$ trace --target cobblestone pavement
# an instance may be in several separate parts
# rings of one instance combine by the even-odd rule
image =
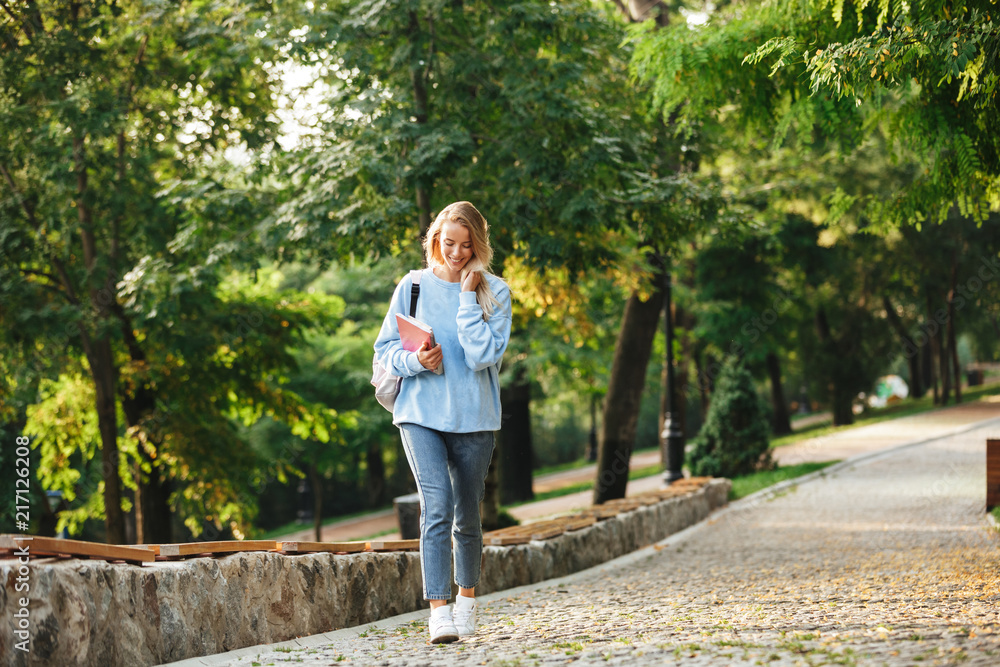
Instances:
[[[427,644],[426,611],[409,616],[410,622],[339,631],[331,642],[284,650],[262,647],[261,652],[222,664],[233,666],[298,664],[309,665],[357,664],[396,667],[423,665],[490,665],[494,666],[662,664],[681,662],[686,665],[1000,665],[1000,536],[984,521],[985,437],[998,435],[996,425],[859,462],[770,498],[749,499],[731,506],[695,529],[672,537],[638,558],[626,558],[526,592],[498,593],[483,600],[478,635],[450,645]]]

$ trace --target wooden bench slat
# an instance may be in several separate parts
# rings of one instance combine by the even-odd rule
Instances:
[[[283,552],[288,553],[311,553],[322,552],[345,553],[355,553],[365,551],[368,547],[368,542],[327,542],[305,541],[287,541],[278,543],[278,549]]]
[[[162,557],[179,557],[202,554],[231,553],[261,551],[272,551],[276,549],[276,542],[272,540],[234,540],[230,541],[202,542],[157,545],[160,549],[158,554]]]
[[[591,516],[598,520],[598,521],[603,520],[617,516],[621,511],[617,508],[612,506],[608,507],[602,506],[595,506],[587,510],[585,510],[580,514],[587,516]]]
[[[420,539],[409,539],[407,540],[371,541],[367,543],[368,550],[377,552],[388,551],[418,551]]]
[[[574,531],[593,525],[597,522],[597,518],[594,516],[572,516],[567,522],[565,528],[566,531]]]
[[[9,550],[17,550],[26,545],[30,555],[58,555],[83,556],[106,560],[120,560],[136,563],[151,562],[155,560],[155,554],[150,550],[140,546],[122,545],[111,545],[78,540],[28,535],[2,534],[0,538],[0,549]]]
[[[527,535],[501,535],[499,536],[493,536],[489,538],[484,538],[484,543],[485,543],[491,546],[511,546],[515,545],[526,544],[531,541],[531,537]]]
[[[561,526],[550,526],[536,529],[531,535],[531,540],[543,540],[558,536],[564,533],[565,529]]]
[[[489,535],[502,535],[506,536],[529,535],[542,529],[550,527],[558,524],[559,519],[551,519],[549,520],[537,521],[509,527],[490,532]]]

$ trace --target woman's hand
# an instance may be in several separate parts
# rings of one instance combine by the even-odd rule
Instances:
[[[440,344],[436,345],[431,349],[426,341],[425,341],[417,352],[418,361],[428,370],[434,371],[440,364],[442,360],[443,354]]]
[[[466,292],[475,291],[481,280],[481,273],[478,271],[470,271],[463,280],[461,286],[461,291]]]

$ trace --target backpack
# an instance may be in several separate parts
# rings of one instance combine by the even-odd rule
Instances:
[[[383,407],[392,412],[394,407],[395,400],[401,388],[402,378],[394,375],[378,361],[377,354],[373,358],[373,372],[371,383],[375,388],[376,399]],[[410,271],[410,276],[412,281],[409,313],[411,317],[415,317],[420,288],[421,270]]]

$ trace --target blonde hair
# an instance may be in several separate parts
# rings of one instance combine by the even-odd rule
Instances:
[[[459,201],[451,204],[442,209],[429,228],[423,242],[426,263],[431,268],[446,267],[440,244],[441,229],[446,222],[450,222],[460,224],[469,230],[472,249],[472,255],[463,274],[469,271],[480,271],[480,281],[475,290],[478,301],[483,310],[483,318],[488,321],[494,310],[500,303],[494,294],[487,279],[494,253],[489,240],[489,226],[485,218],[469,201]]]

